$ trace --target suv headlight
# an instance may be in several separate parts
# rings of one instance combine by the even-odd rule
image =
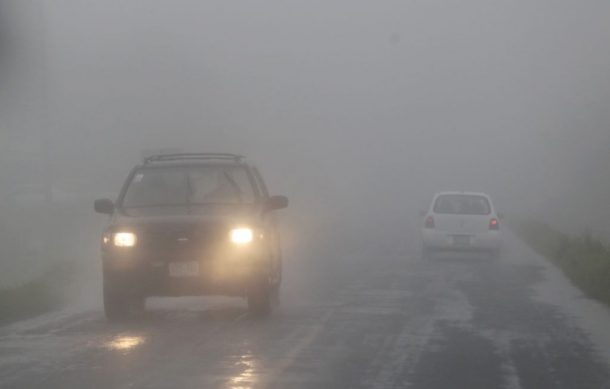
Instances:
[[[112,241],[114,246],[119,247],[123,247],[127,248],[135,246],[137,242],[137,237],[134,233],[128,232],[117,232],[112,235]]]
[[[250,228],[241,227],[239,228],[235,228],[230,231],[230,238],[231,242],[237,245],[245,245],[249,244],[253,241],[254,235],[254,231]]]

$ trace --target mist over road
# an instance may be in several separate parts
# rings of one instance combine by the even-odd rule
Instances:
[[[416,227],[434,192],[449,190],[485,192],[511,221],[532,220],[577,237],[585,230],[602,242],[610,238],[610,152],[610,1],[541,0],[536,2],[442,1],[257,2],[132,0],[128,1],[4,0],[0,2],[0,285],[8,293],[67,263],[66,279],[77,279],[69,288],[78,301],[62,310],[0,327],[0,388],[471,388],[610,388],[610,311],[577,291],[560,272],[508,233],[502,258],[490,261],[467,257],[425,261],[420,258]],[[162,151],[239,153],[258,165],[273,195],[287,195],[291,206],[280,218],[284,267],[281,308],[265,320],[248,316],[244,300],[221,298],[148,299],[148,310],[130,321],[109,324],[103,316],[99,245],[108,220],[92,212],[95,198],[115,199],[130,169],[146,154]],[[25,301],[11,297],[6,300],[26,307]]]
[[[510,235],[502,259],[491,261],[465,257],[423,262],[413,249],[405,256],[344,257],[321,267],[323,259],[310,259],[319,263],[287,265],[282,307],[266,320],[249,317],[242,301],[234,299],[149,299],[147,312],[132,321],[112,325],[105,320],[100,306],[69,309],[0,328],[0,387],[183,388],[329,387],[420,388],[610,388],[610,369],[605,351],[610,350],[610,337],[604,335],[610,327],[610,311],[583,297],[560,274]]]

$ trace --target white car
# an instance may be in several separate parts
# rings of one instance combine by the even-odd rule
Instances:
[[[423,225],[421,229],[422,241],[422,254],[424,258],[428,258],[433,254],[441,252],[482,252],[494,257],[498,256],[502,243],[502,238],[500,228],[500,217],[496,211],[489,196],[483,193],[467,192],[442,192],[435,195],[428,211],[424,213]]]

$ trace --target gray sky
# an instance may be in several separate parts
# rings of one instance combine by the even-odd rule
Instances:
[[[243,152],[259,162],[276,190],[290,195],[297,210],[325,211],[328,218],[396,223],[426,206],[434,190],[469,189],[491,192],[500,208],[509,213],[536,213],[560,222],[594,223],[596,228],[610,228],[598,211],[610,184],[589,190],[590,184],[604,180],[610,142],[610,3],[603,1],[352,1],[272,1],[258,2],[133,0],[129,1],[46,1],[46,12],[53,137],[58,176],[69,170],[81,182],[102,186],[113,181],[112,194],[143,148],[182,147],[191,150]],[[597,202],[582,213],[574,200],[585,197]],[[88,158],[75,166],[73,161],[84,154]]]

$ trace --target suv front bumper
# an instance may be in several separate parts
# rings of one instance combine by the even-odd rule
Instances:
[[[199,255],[140,253],[135,250],[109,250],[102,254],[104,277],[104,281],[109,288],[151,296],[225,295],[230,296],[243,296],[250,286],[264,282],[270,278],[270,259],[261,248],[241,248],[205,255]],[[189,272],[172,272],[173,269],[181,267],[181,265],[190,268]]]

